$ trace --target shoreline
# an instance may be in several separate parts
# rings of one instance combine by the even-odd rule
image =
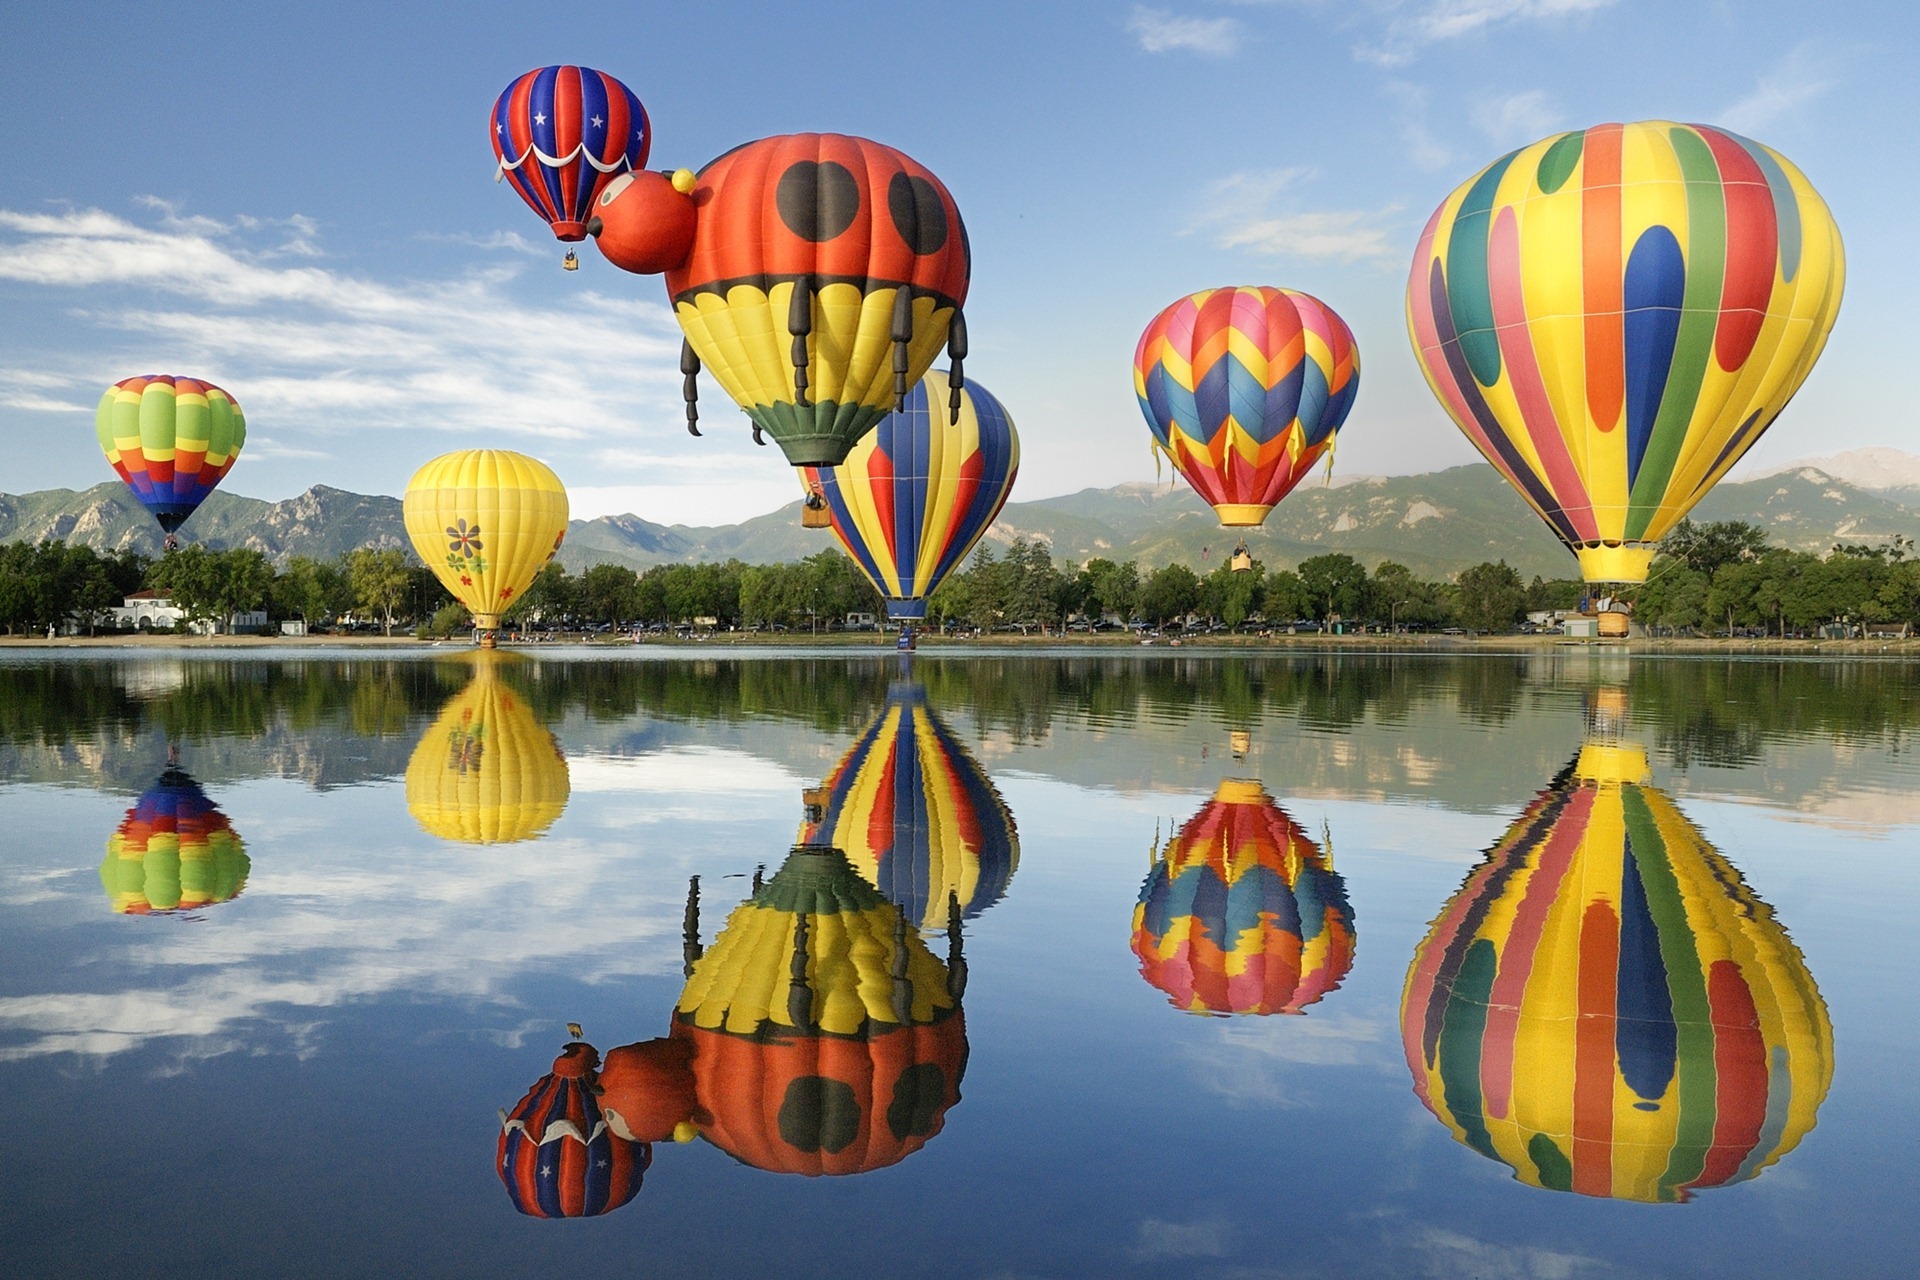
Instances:
[[[1461,654],[1595,653],[1680,656],[1708,654],[1920,658],[1920,639],[1860,639],[1640,638],[1624,640],[1586,640],[1552,636],[1329,635],[1320,633],[1274,636],[1208,636],[1187,640],[1155,639],[1144,644],[1127,635],[1062,635],[1002,635],[946,638],[927,634],[920,636],[918,652],[1036,649],[1158,653],[1172,651],[1214,654],[1349,651],[1360,653]],[[256,650],[264,653],[339,650],[465,651],[478,648],[464,640],[423,640],[411,636],[105,635],[94,637],[0,637],[0,652],[41,650],[170,651]],[[691,652],[759,648],[897,652],[891,637],[870,634],[720,633],[701,639],[651,638],[641,642],[577,634],[549,641],[501,644],[500,651],[538,652],[551,649],[660,649]]]

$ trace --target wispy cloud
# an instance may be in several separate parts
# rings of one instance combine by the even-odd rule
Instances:
[[[1231,1226],[1225,1217],[1217,1214],[1190,1222],[1179,1222],[1156,1218],[1145,1219],[1139,1224],[1136,1244],[1130,1252],[1137,1261],[1196,1258],[1220,1258],[1229,1255]]]
[[[1617,0],[1425,0],[1390,20],[1381,39],[1355,48],[1355,56],[1361,60],[1389,66],[1405,64],[1428,46],[1467,36],[1504,23],[1558,19],[1585,14],[1613,6]]]
[[[1177,14],[1166,10],[1135,5],[1126,23],[1126,31],[1135,37],[1141,49],[1149,53],[1185,51],[1218,57],[1230,55],[1239,49],[1246,31],[1238,20],[1228,17],[1208,18]]]
[[[1712,121],[1727,128],[1744,133],[1759,131],[1823,96],[1835,85],[1837,77],[1837,58],[1808,42],[1795,47],[1787,56],[1761,76],[1747,95],[1717,114]]]
[[[582,290],[563,307],[527,302],[515,286],[523,264],[502,260],[440,280],[388,280],[358,276],[321,265],[318,232],[306,218],[214,220],[150,200],[140,202],[157,216],[137,221],[94,208],[31,213],[0,208],[0,279],[73,299],[65,317],[91,333],[83,353],[50,345],[31,351],[15,343],[0,364],[0,401],[18,409],[92,408],[104,360],[143,369],[170,365],[198,370],[236,390],[252,422],[270,426],[287,448],[307,448],[315,437],[359,430],[498,432],[509,436],[578,439],[634,423],[650,408],[663,423],[677,418],[677,328],[664,304]]]
[[[1454,150],[1434,132],[1429,122],[1430,93],[1423,87],[1402,80],[1386,84],[1386,91],[1395,104],[1395,113],[1401,138],[1406,147],[1409,161],[1422,172],[1436,172],[1454,164]]]
[[[1364,210],[1305,210],[1289,207],[1288,192],[1311,174],[1305,169],[1292,168],[1266,171],[1242,171],[1210,185],[1202,205],[1206,210],[1195,226],[1212,232],[1221,248],[1242,250],[1266,257],[1357,261],[1395,258],[1399,251],[1392,240],[1391,219],[1398,209]]]
[[[1514,147],[1526,145],[1554,131],[1562,117],[1546,91],[1536,89],[1503,96],[1480,99],[1472,109],[1471,116],[1476,126],[1499,146]]]

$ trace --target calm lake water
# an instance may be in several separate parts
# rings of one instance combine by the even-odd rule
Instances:
[[[524,1276],[552,1270],[662,1276],[1915,1276],[1920,1270],[1914,1203],[1920,952],[1920,669],[1889,663],[1647,659],[1600,655],[1357,657],[855,656],[342,656],[0,655],[0,1276]]]

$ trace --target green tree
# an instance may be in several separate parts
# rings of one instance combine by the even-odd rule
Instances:
[[[1291,570],[1274,570],[1268,574],[1263,587],[1263,610],[1270,623],[1289,623],[1312,616],[1313,600],[1299,574]]]
[[[168,550],[153,566],[148,579],[151,588],[165,594],[184,615],[189,624],[215,620],[221,612],[222,584],[213,553],[196,543]]]
[[[1683,562],[1691,569],[1703,575],[1710,587],[1720,569],[1728,565],[1753,560],[1765,550],[1767,542],[1765,531],[1756,525],[1741,521],[1724,521],[1695,525],[1689,520],[1682,520],[1659,545],[1659,553]]]
[[[1524,610],[1526,595],[1525,585],[1517,573],[1503,560],[1493,563],[1481,563],[1461,572],[1457,581],[1456,611],[1464,625],[1478,632],[1497,632],[1509,629],[1519,620]]]
[[[383,619],[383,633],[391,636],[395,612],[406,602],[411,584],[404,554],[398,549],[360,548],[347,553],[344,559],[345,574],[356,610],[380,614]]]
[[[1705,574],[1690,567],[1683,561],[1658,557],[1634,602],[1635,615],[1646,625],[1679,629],[1702,627],[1710,616],[1708,612],[1709,583]]]
[[[570,578],[563,566],[554,560],[545,565],[508,611],[508,615],[517,619],[526,618],[549,624],[571,621],[578,613],[578,580]]]
[[[1147,618],[1162,625],[1183,618],[1193,611],[1199,602],[1201,591],[1199,578],[1186,565],[1170,564],[1153,571],[1142,586],[1140,597],[1140,607]]]
[[[1329,553],[1306,558],[1298,567],[1298,574],[1313,604],[1312,617],[1324,621],[1336,618],[1353,619],[1366,614],[1367,574],[1365,567],[1356,559],[1343,553]]]
[[[1131,620],[1137,611],[1140,589],[1140,576],[1137,564],[1132,561],[1118,563],[1102,558],[1090,559],[1081,573],[1091,604],[1101,617],[1114,614],[1123,623]]]
[[[1264,598],[1265,570],[1260,560],[1254,560],[1252,569],[1235,572],[1228,563],[1218,566],[1203,580],[1201,610],[1231,628],[1237,627],[1262,609]]]
[[[638,575],[630,568],[619,564],[601,563],[586,569],[580,577],[578,585],[579,615],[588,621],[609,624],[617,623],[634,618],[638,610]]]
[[[275,578],[271,595],[273,612],[279,617],[299,617],[306,626],[311,627],[349,609],[351,601],[345,574],[340,565],[317,560],[304,556],[293,556]]]

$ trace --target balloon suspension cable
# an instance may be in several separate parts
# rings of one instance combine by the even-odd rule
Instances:
[[[908,925],[904,912],[896,912],[893,933],[893,948],[890,965],[892,1008],[896,1022],[904,1026],[910,1022],[913,1003],[913,986],[908,975]]]
[[[898,410],[909,389],[908,374],[910,365],[908,345],[912,337],[913,317],[911,288],[901,284],[896,292],[890,334],[892,346],[894,381],[894,411]]]
[[[960,308],[956,307],[950,322],[948,341],[948,352],[950,359],[949,425],[957,425],[961,406],[964,383],[964,360],[968,351],[968,336],[964,314]]]
[[[803,275],[795,281],[790,299],[788,330],[792,339],[790,356],[794,374],[795,400],[798,408],[810,408],[808,397],[808,337],[812,328],[812,292],[810,278]],[[756,443],[761,443],[756,430]]]
[[[684,339],[680,359],[680,369],[683,375],[683,396],[687,428],[690,434],[697,437],[702,435],[697,426],[698,416],[697,402],[698,396],[698,374],[701,368],[701,362],[689,340]]]
[[[690,978],[696,963],[703,955],[703,947],[700,940],[699,905],[699,876],[689,877],[688,895],[683,920],[683,978]]]
[[[961,907],[956,892],[949,890],[948,899],[948,992],[957,1005],[963,997],[967,981],[967,963],[964,955]]]
[[[788,1004],[789,1019],[795,1030],[804,1033],[812,1028],[812,1000],[807,981],[809,924],[806,914],[798,914],[795,919],[794,945],[790,962]]]

